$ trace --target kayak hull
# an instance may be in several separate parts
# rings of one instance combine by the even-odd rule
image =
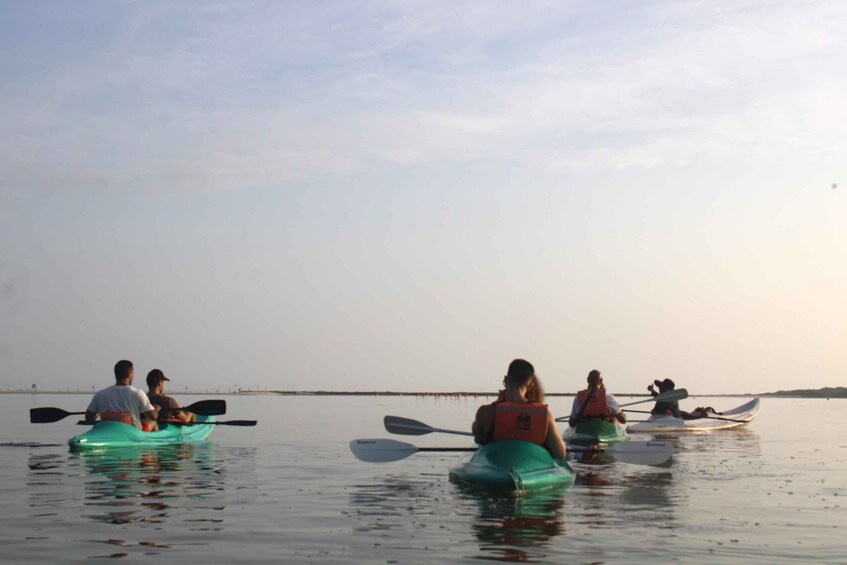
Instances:
[[[583,446],[592,445],[602,445],[623,442],[629,439],[627,432],[621,427],[615,423],[602,420],[592,420],[583,422],[574,427],[568,428],[563,434],[563,440],[570,445],[579,445]]]
[[[150,432],[145,432],[133,426],[119,422],[107,421],[102,421],[93,425],[91,429],[68,440],[69,447],[74,450],[87,450],[134,447],[143,447],[195,443],[204,441],[211,433],[215,426],[211,424],[206,424],[179,426],[171,424],[161,424],[160,431]],[[197,422],[214,422],[215,418],[211,416],[201,416],[197,415]]]
[[[494,442],[483,446],[467,461],[451,468],[449,472],[450,478],[456,482],[491,491],[508,493],[548,489],[572,484],[575,478],[575,472],[566,461],[554,459],[545,448],[528,442],[509,440]]]
[[[754,419],[758,413],[760,408],[759,398],[755,398],[750,401],[737,407],[709,417],[690,420],[659,415],[651,415],[647,421],[633,424],[628,427],[628,433],[682,432],[706,432],[716,430],[736,428],[746,425]]]

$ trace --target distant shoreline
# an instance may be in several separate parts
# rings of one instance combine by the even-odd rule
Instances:
[[[388,396],[465,398],[492,397],[496,396],[496,392],[476,392],[470,391],[448,392],[411,392],[389,391],[329,391],[253,390],[243,390],[240,391],[168,391],[175,396],[185,395],[206,396]],[[847,398],[847,388],[843,387],[833,389],[782,391],[763,393],[703,394],[696,395],[691,393],[688,398],[694,398],[698,396],[709,397],[749,397],[754,396],[767,397],[814,398]],[[72,390],[56,391],[4,390],[0,389],[0,394],[41,395],[91,395],[95,391]],[[650,394],[634,393],[622,393],[618,392],[617,396],[629,398],[634,397],[650,398]],[[574,397],[577,392],[557,393],[547,392],[546,397]]]

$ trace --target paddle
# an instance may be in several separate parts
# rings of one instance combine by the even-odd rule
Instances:
[[[720,416],[711,416],[708,415],[704,416],[699,416],[690,420],[706,418],[733,422],[742,423],[748,423],[752,421],[751,419],[736,419],[728,418]],[[648,411],[634,410],[630,410],[630,412],[652,414],[652,412]],[[648,421],[647,419],[643,421]]]
[[[374,463],[398,461],[406,458],[417,452],[474,452],[479,448],[473,447],[418,447],[411,444],[390,439],[358,439],[350,441],[350,448],[356,458],[363,461]]]
[[[658,395],[657,396],[623,404],[620,404],[621,408],[637,404],[649,402],[671,402],[681,400],[688,397],[687,389],[682,389],[677,389],[665,392]],[[557,422],[569,421],[570,416],[556,418]]]
[[[411,444],[390,439],[359,439],[350,441],[350,448],[355,457],[363,461],[375,463],[396,461],[404,459],[418,452],[470,452],[477,451],[478,447],[418,447]],[[625,463],[649,465],[657,465],[666,461],[672,454],[672,446],[666,442],[646,441],[642,442],[632,441],[609,445],[604,448],[578,448],[572,447],[568,449],[569,453],[609,453],[617,460]]]
[[[193,423],[185,422],[164,422],[164,424],[178,426],[210,425],[223,425],[247,427],[258,425],[256,420],[230,420],[226,421],[202,422],[198,421]],[[92,425],[98,422],[95,421],[79,420],[76,425]]]
[[[257,420],[230,420],[228,421],[200,422],[199,421],[192,423],[180,423],[168,422],[169,425],[187,426],[200,425],[222,425],[235,426],[248,427],[257,425]]]
[[[59,421],[70,415],[83,415],[87,412],[70,412],[59,408],[48,407],[30,409],[30,423],[50,423]],[[212,416],[222,415],[226,413],[226,400],[202,400],[194,403],[179,410],[189,411],[199,415]]]
[[[470,436],[474,435],[470,432],[435,428],[422,422],[407,418],[392,416],[384,416],[384,425],[387,431],[394,434],[403,435],[424,435],[435,432],[452,434]]]

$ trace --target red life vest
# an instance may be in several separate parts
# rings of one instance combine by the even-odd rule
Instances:
[[[532,403],[494,402],[495,412],[495,418],[492,441],[511,440],[521,440],[541,445],[545,444],[548,432],[548,406]]]
[[[596,389],[592,394],[590,389],[586,389],[578,392],[578,404],[582,414],[581,419],[600,419],[612,422],[614,421],[614,416],[609,408],[607,403],[605,389]]]

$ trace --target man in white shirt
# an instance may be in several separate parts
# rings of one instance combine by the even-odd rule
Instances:
[[[134,368],[132,362],[125,360],[121,360],[114,367],[116,383],[112,386],[97,392],[92,399],[87,409],[85,417],[86,421],[93,422],[99,414],[101,420],[108,421],[119,421],[136,427],[145,431],[154,431],[158,428],[156,424],[156,411],[145,393],[141,390],[132,386],[134,375]]]
[[[625,414],[616,398],[605,389],[601,372],[595,369],[590,371],[587,378],[588,388],[584,390],[579,391],[573,401],[571,414],[569,420],[569,426],[574,427],[582,421],[597,419],[625,424],[627,420]]]

